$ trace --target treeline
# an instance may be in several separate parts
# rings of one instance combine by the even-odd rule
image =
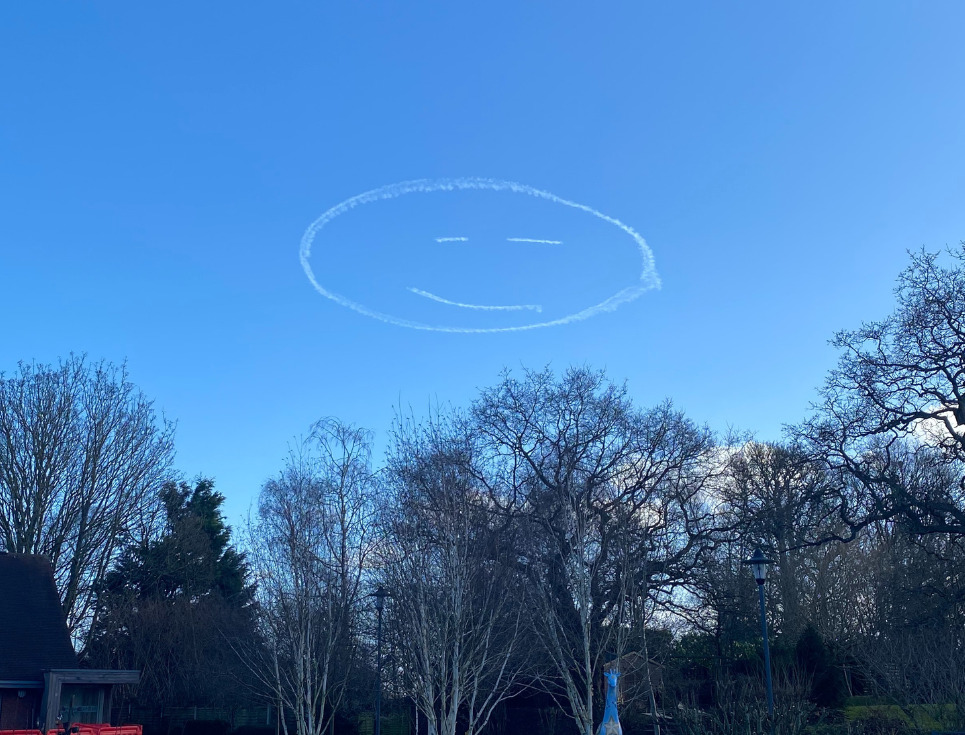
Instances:
[[[411,705],[426,735],[508,734],[522,729],[592,735],[602,713],[601,671],[616,664],[623,671],[621,716],[627,731],[766,733],[757,587],[742,562],[759,546],[775,561],[765,588],[773,648],[777,731],[788,734],[844,729],[873,733],[965,728],[965,547],[965,244],[946,258],[916,253],[898,280],[894,313],[834,337],[840,356],[807,418],[789,428],[782,444],[716,434],[666,403],[648,409],[634,405],[627,387],[588,367],[507,373],[466,407],[438,409],[430,418],[399,417],[384,462],[372,463],[370,434],[336,419],[320,420],[261,489],[250,524],[232,537],[211,480],[171,481],[172,432],[120,369],[72,357],[57,366],[27,365],[0,381],[0,529],[8,551],[48,554],[53,562],[68,622],[85,665],[143,669],[142,684],[131,696],[138,704],[241,706],[259,700],[285,713],[279,726],[298,735],[349,731],[373,706],[378,622],[382,624],[385,701]]]

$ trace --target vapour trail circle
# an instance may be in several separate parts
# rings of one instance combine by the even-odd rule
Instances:
[[[648,290],[660,288],[661,282],[655,268],[653,255],[644,238],[628,225],[589,206],[568,200],[546,191],[537,189],[520,183],[495,179],[469,177],[452,179],[421,179],[399,182],[365,192],[345,200],[326,211],[308,226],[301,240],[300,260],[307,277],[317,292],[338,304],[364,315],[389,324],[420,330],[459,333],[488,333],[521,331],[553,326],[559,326],[588,319],[601,313],[614,311],[620,306],[636,299]],[[335,218],[365,204],[392,199],[408,194],[460,190],[478,190],[505,191],[527,195],[584,212],[615,226],[633,239],[639,249],[642,265],[638,283],[620,290],[601,302],[565,316],[548,321],[522,325],[482,328],[442,326],[412,321],[374,310],[326,288],[319,283],[309,262],[314,242],[319,232]]]

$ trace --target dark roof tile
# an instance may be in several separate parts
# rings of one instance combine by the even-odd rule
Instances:
[[[44,556],[22,554],[0,553],[0,680],[42,681],[42,670],[56,668],[76,668],[77,659],[70,640],[50,564]]]

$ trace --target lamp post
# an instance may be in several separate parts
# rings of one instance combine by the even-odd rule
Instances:
[[[380,584],[375,592],[370,593],[369,597],[374,597],[377,614],[377,684],[375,700],[375,712],[374,735],[380,735],[381,705],[382,679],[382,615],[385,598],[390,595]]]
[[[764,584],[766,580],[767,567],[775,562],[766,557],[759,546],[750,559],[745,559],[742,563],[750,566],[758,586],[761,617],[767,701],[771,734],[774,732],[774,709],[772,683],[766,616],[764,592]]]

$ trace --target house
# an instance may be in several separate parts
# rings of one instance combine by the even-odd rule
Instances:
[[[649,698],[651,685],[658,703],[661,698],[661,693],[664,689],[663,676],[663,665],[647,659],[640,652],[630,652],[625,654],[618,660],[611,661],[609,665],[615,665],[621,673],[621,678],[619,684],[621,702],[625,699],[629,701],[644,700]]]
[[[50,563],[41,555],[0,553],[0,730],[38,728],[43,730],[53,727],[59,716],[66,722],[105,722],[109,719],[111,696],[115,685],[138,683],[139,671],[80,669],[70,639]]]

